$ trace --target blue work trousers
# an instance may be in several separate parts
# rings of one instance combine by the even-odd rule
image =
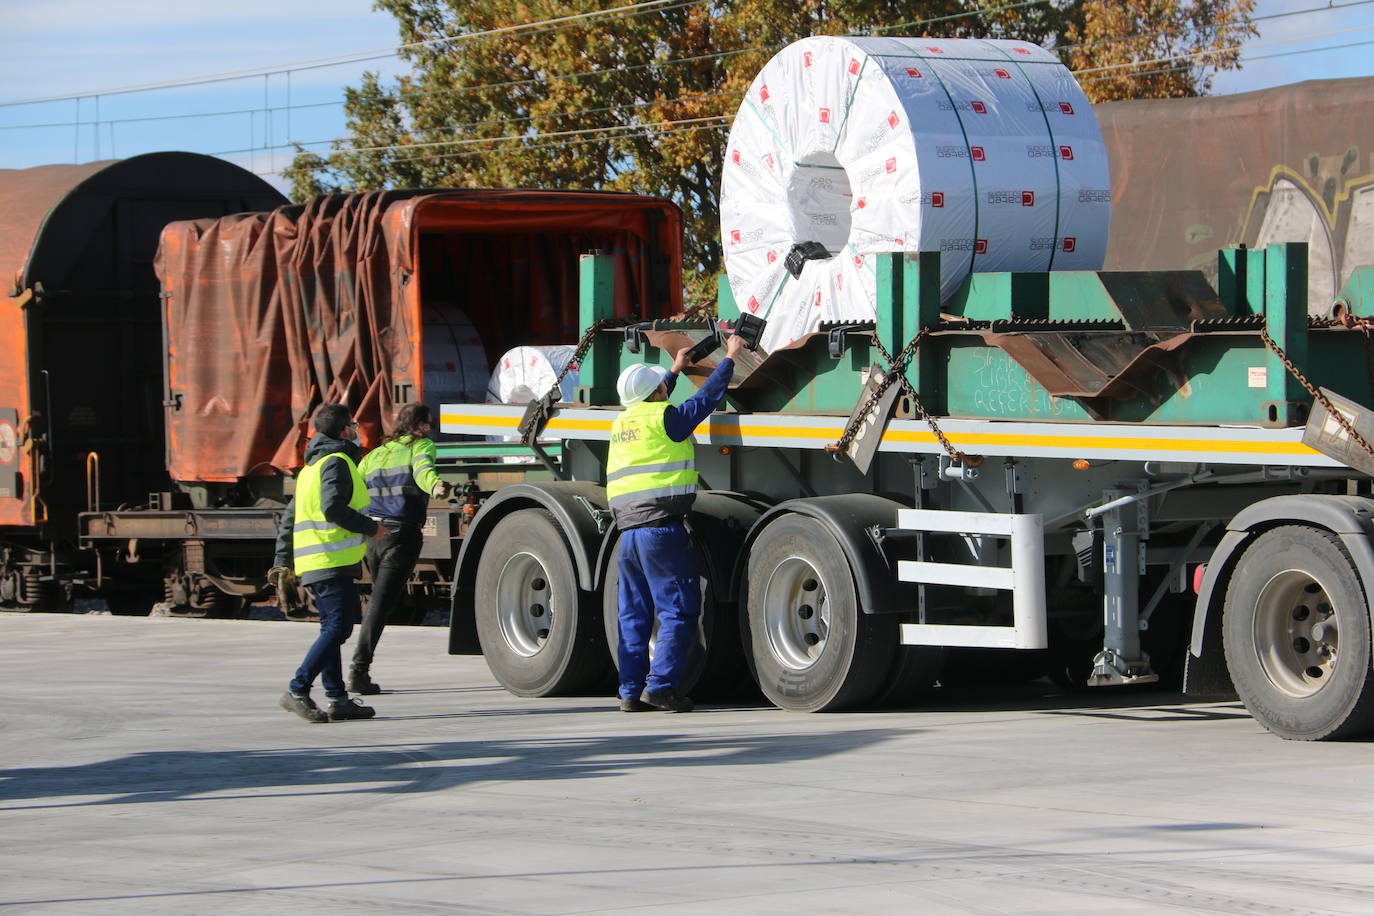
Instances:
[[[351,578],[338,577],[321,580],[305,586],[312,593],[320,620],[320,631],[290,683],[291,693],[307,696],[316,677],[320,678],[328,698],[332,700],[345,700],[348,696],[343,677],[341,659],[341,648],[351,633],[360,609],[360,601],[357,583]]]
[[[619,697],[639,697],[643,690],[678,689],[698,632],[701,600],[696,558],[685,526],[679,523],[663,527],[636,528],[621,533],[618,572],[618,607],[619,629],[618,659],[620,680]],[[656,617],[659,624],[650,668],[649,643]]]

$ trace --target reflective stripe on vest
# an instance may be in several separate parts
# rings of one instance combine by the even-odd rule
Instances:
[[[640,402],[628,408],[612,423],[607,469],[607,496],[612,507],[620,508],[668,497],[688,495],[696,492],[698,480],[694,462],[695,447],[691,437],[681,442],[673,441],[667,434],[662,420],[669,405],[666,401]]]
[[[374,517],[401,518],[406,515],[406,497],[410,497],[423,507],[440,479],[434,469],[435,447],[432,440],[407,436],[387,442],[372,451],[358,465],[370,496],[368,514]]]
[[[316,570],[347,567],[363,561],[367,537],[334,524],[324,517],[321,496],[321,472],[326,461],[336,458],[343,461],[348,467],[352,483],[352,492],[348,506],[359,511],[368,504],[367,489],[356,465],[345,453],[337,452],[326,455],[301,469],[297,477],[293,534],[293,566],[297,575]]]

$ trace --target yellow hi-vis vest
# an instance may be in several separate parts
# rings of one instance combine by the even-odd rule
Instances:
[[[694,463],[695,447],[691,437],[681,442],[674,441],[666,434],[663,419],[669,405],[668,401],[639,402],[627,409],[612,423],[607,470],[607,496],[611,507],[622,509],[635,504],[649,502],[662,498],[692,494],[697,491],[698,477]]]
[[[294,571],[299,577],[310,571],[351,566],[362,562],[365,554],[367,536],[338,526],[326,519],[321,503],[321,471],[325,463],[332,459],[343,460],[348,467],[352,481],[352,494],[348,504],[353,510],[360,510],[367,506],[369,499],[365,483],[352,459],[339,451],[326,455],[301,469],[297,476],[293,538]]]

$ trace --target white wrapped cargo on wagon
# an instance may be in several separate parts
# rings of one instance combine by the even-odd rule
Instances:
[[[488,384],[486,399],[488,403],[525,405],[544,396],[553,387],[555,380],[573,357],[577,347],[571,345],[521,346],[508,351],[500,358]],[[579,381],[578,369],[574,368],[566,373],[560,382],[561,401],[573,402]]]
[[[798,41],[779,52],[755,78],[733,124],[725,156],[721,195],[722,242],[730,286],[740,308],[769,320],[762,345],[774,351],[829,320],[872,320],[877,293],[873,254],[886,251],[941,251],[941,297],[948,300],[971,271],[1095,270],[1104,262],[1110,218],[1110,180],[1107,155],[1093,111],[1073,76],[1053,54],[1029,42],[996,40],[816,37]],[[822,244],[831,257],[807,260],[796,277],[785,266],[789,251],[804,241]]]
[[[508,351],[500,358],[490,378],[486,399],[487,403],[525,405],[544,396],[551,390],[558,375],[574,356],[577,347],[571,345],[521,346]],[[573,402],[579,382],[579,371],[575,367],[568,370],[559,383],[561,401]],[[528,463],[535,460],[531,457],[507,457],[500,460],[504,463]],[[516,442],[519,436],[490,436],[489,441]]]

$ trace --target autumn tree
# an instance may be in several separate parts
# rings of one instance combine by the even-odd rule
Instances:
[[[686,221],[685,272],[698,296],[721,265],[717,198],[725,137],[740,100],[755,74],[778,49],[804,36],[820,34],[876,34],[1018,38],[1059,50],[1093,100],[1200,95],[1207,91],[1213,72],[1239,67],[1238,44],[1256,32],[1249,18],[1255,0],[1036,0],[975,6],[963,0],[653,0],[620,6],[584,0],[376,0],[376,6],[396,16],[412,71],[388,86],[371,72],[345,94],[349,133],[324,154],[299,150],[288,173],[297,200],[327,191],[411,187],[522,187],[626,190],[669,197],[682,207]]]

